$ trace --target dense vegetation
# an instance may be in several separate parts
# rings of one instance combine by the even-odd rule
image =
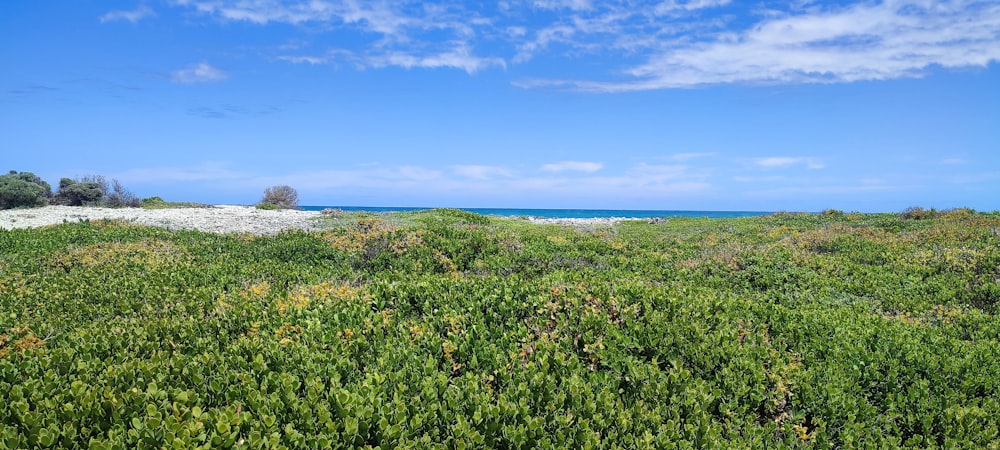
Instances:
[[[34,207],[47,205],[52,194],[50,185],[31,172],[19,172],[12,170],[8,173],[0,176],[0,209],[9,209],[19,207]]]
[[[132,207],[142,206],[141,200],[124,187],[117,179],[110,180],[100,175],[92,175],[77,179],[61,178],[57,191],[53,193],[49,184],[33,173],[11,170],[8,174],[0,175],[0,209],[29,208],[45,206],[49,204],[75,206]]]
[[[671,219],[663,223],[630,222],[613,228],[581,230],[484,217],[452,210],[388,215],[330,214],[328,231],[260,237],[166,230],[113,222],[73,223],[33,230],[0,231],[0,448],[270,447],[492,448],[1000,448],[1000,215],[958,210],[918,219],[892,214],[779,215],[740,219]]]

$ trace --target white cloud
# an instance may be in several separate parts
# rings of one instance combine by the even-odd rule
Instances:
[[[318,170],[266,175],[242,171],[227,163],[212,162],[196,166],[182,167],[136,168],[114,176],[130,185],[180,183],[208,191],[248,192],[257,193],[262,186],[287,185],[295,187],[301,195],[314,197],[350,191],[371,193],[380,191],[398,196],[446,198],[533,198],[541,193],[569,198],[613,200],[620,199],[660,199],[713,190],[706,172],[692,170],[684,166],[639,164],[614,175],[586,174],[572,178],[559,173],[546,173],[524,176],[506,167],[487,165],[455,165],[442,169],[423,166],[399,166],[363,165],[347,168]]]
[[[289,62],[296,64],[303,64],[301,63],[316,65],[329,63],[330,59],[328,56],[319,56],[297,55],[280,55],[276,59]]]
[[[556,87],[598,92],[615,92],[692,87],[713,84],[738,83],[835,83],[915,77],[921,76],[931,67],[957,68],[985,66],[1000,59],[1000,3],[973,1],[940,2],[909,0],[865,2],[838,9],[807,8],[804,13],[782,13],[770,16],[745,30],[724,30],[709,34],[685,34],[683,39],[661,40],[647,48],[650,53],[646,62],[625,71],[632,80],[601,82],[588,80],[538,79],[521,80],[516,85],[524,87]]]
[[[560,9],[581,10],[585,10],[593,8],[593,6],[589,0],[534,0],[532,4],[534,7],[544,9]]]
[[[196,83],[218,81],[224,80],[229,78],[229,74],[220,69],[214,67],[207,63],[200,63],[184,69],[178,70],[171,73],[171,80],[176,83]]]
[[[335,15],[334,3],[320,0],[304,2],[284,2],[272,0],[174,0],[174,4],[190,7],[201,13],[216,15],[223,19],[237,21],[246,21],[259,24],[266,24],[270,22],[279,22],[295,24],[306,22],[328,20]]]
[[[473,55],[468,47],[461,45],[443,53],[424,55],[417,55],[396,51],[370,57],[365,60],[366,65],[373,67],[398,66],[405,68],[457,68],[472,74],[483,69],[495,66],[504,67],[506,62],[499,58],[484,58]]]
[[[419,181],[428,181],[436,179],[441,176],[441,171],[429,170],[421,167],[413,166],[402,166],[395,170],[397,170],[400,176],[405,179]]]
[[[763,157],[754,159],[754,164],[763,168],[781,168],[798,165],[804,165],[809,169],[821,169],[826,166],[822,163],[814,158],[806,157]]]
[[[842,194],[895,191],[907,188],[903,186],[861,184],[834,184],[830,185],[814,185],[796,186],[746,192],[745,195],[752,197],[783,197],[791,195],[810,194],[822,195],[833,194]]]
[[[712,157],[717,154],[714,152],[690,152],[686,153],[677,153],[670,156],[671,160],[683,162],[695,159]]]
[[[113,10],[99,17],[100,22],[104,23],[116,21],[126,21],[134,23],[144,18],[155,16],[154,10],[146,5],[141,5],[133,10]]]
[[[769,4],[766,10],[757,4],[719,0],[515,0],[496,2],[454,2],[326,0],[172,0],[171,4],[217,20],[246,22],[263,26],[278,23],[307,27],[311,33],[340,32],[352,46],[342,56],[320,52],[271,58],[300,63],[320,64],[332,62],[335,56],[344,57],[359,68],[398,66],[408,68],[452,68],[472,73],[529,62],[544,55],[559,59],[557,63],[543,65],[550,75],[540,77],[529,72],[512,84],[527,88],[556,88],[595,92],[616,92],[695,87],[717,84],[847,83],[857,81],[920,77],[933,68],[984,67],[1000,60],[1000,3],[988,0],[869,0],[844,3],[802,1]],[[101,20],[138,20],[149,8],[141,7],[134,11],[114,11]],[[580,66],[604,68],[605,73],[578,79],[565,77]]]
[[[663,15],[675,13],[678,11],[691,11],[699,9],[716,7],[728,4],[731,0],[696,0],[684,1],[671,0],[664,1],[655,6],[653,10],[656,15]]]
[[[455,165],[450,167],[453,172],[463,177],[482,180],[486,180],[498,177],[514,177],[514,172],[504,167],[483,165]]]
[[[598,171],[603,168],[603,164],[598,162],[568,161],[562,161],[560,162],[546,164],[542,166],[542,170],[552,172],[573,171],[577,171],[590,173]]]

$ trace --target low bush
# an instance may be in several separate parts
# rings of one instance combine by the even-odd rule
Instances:
[[[145,198],[141,200],[142,207],[155,207],[165,203],[164,199],[158,196],[151,197]]]
[[[918,206],[906,208],[903,212],[899,213],[903,219],[912,220],[923,220],[930,219],[935,217],[938,212],[934,209],[927,210],[923,208]]]
[[[280,209],[298,209],[298,195],[295,189],[286,185],[280,185],[266,188],[264,195],[259,204],[271,204]]]

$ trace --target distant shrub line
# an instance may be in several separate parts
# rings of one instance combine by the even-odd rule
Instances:
[[[0,175],[0,209],[29,208],[51,205],[116,207],[140,207],[152,209],[174,207],[203,207],[208,205],[189,202],[168,202],[157,196],[141,199],[123,186],[117,179],[109,179],[101,175],[92,175],[79,178],[61,178],[57,190],[53,193],[52,186],[33,173],[11,170],[8,174]],[[263,210],[298,209],[298,192],[293,188],[286,185],[267,187],[263,197],[256,207]]]

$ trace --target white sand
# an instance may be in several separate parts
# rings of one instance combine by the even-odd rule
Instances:
[[[195,229],[208,232],[222,233],[235,232],[258,234],[273,234],[285,229],[317,230],[323,228],[318,221],[312,219],[322,216],[320,211],[278,210],[260,210],[250,206],[218,205],[204,208],[174,208],[160,209],[48,206],[40,208],[0,210],[0,229],[30,228],[76,221],[109,219],[126,221],[138,224],[163,227],[170,229]],[[539,224],[555,224],[579,227],[612,226],[630,218],[549,218],[527,217],[527,221]]]
[[[278,210],[269,211],[247,206],[218,205],[213,207],[201,208],[175,208],[161,209],[49,206],[40,208],[5,210],[0,211],[0,228],[6,229],[19,228],[29,228],[75,221],[110,219],[126,221],[144,225],[156,226],[172,229],[194,229],[215,233],[242,232],[256,234],[273,234],[284,229],[302,229],[306,230],[319,229],[317,222],[310,219],[321,216],[317,211]]]

